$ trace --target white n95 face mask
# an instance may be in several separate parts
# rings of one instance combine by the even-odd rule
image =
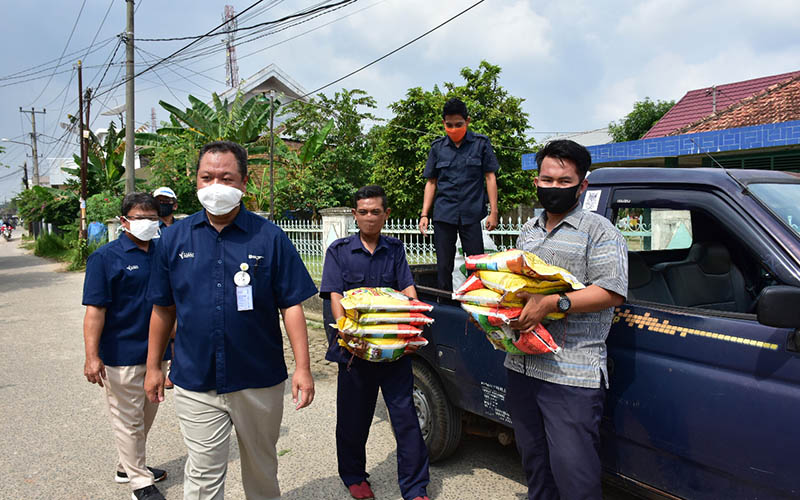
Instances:
[[[153,221],[142,219],[140,220],[129,220],[130,229],[128,230],[133,236],[142,241],[148,241],[159,236],[159,225],[158,221]]]
[[[221,216],[229,213],[238,206],[243,194],[243,192],[233,187],[218,183],[199,189],[197,193],[198,198],[203,207],[212,215]]]

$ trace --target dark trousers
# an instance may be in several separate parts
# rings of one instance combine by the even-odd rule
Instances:
[[[429,479],[429,463],[427,449],[424,443],[412,398],[413,378],[410,357],[406,356],[394,362],[370,362],[354,357],[349,367],[346,363],[339,363],[337,398],[337,416],[336,433],[338,468],[340,476],[346,486],[362,482],[369,476],[366,471],[366,445],[375,409],[379,387],[383,395],[395,435],[397,446],[398,481],[403,498],[409,500],[425,495]]]
[[[434,244],[437,257],[437,265],[438,287],[443,290],[452,291],[452,276],[456,251],[455,247],[457,236],[460,236],[462,248],[465,255],[476,255],[484,253],[483,237],[480,222],[467,225],[461,225],[451,224],[439,221],[434,221]]]
[[[506,407],[512,418],[517,447],[521,456],[527,480],[529,500],[567,500],[602,499],[601,478],[601,465],[599,455],[599,427],[604,405],[605,391],[601,389],[592,389],[566,386],[543,381],[507,369]]]

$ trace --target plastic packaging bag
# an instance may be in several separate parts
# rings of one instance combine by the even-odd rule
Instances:
[[[417,300],[413,300],[401,293],[390,288],[383,287],[377,288],[367,287],[363,287],[346,291],[341,303],[345,311],[354,310],[362,312],[390,312],[405,311],[426,312],[432,310],[433,306]]]
[[[420,336],[423,333],[421,329],[405,324],[363,324],[346,317],[341,317],[332,327],[337,328],[339,332],[359,337],[382,338],[399,338]]]
[[[521,291],[529,293],[546,295],[556,293],[573,290],[571,284],[563,280],[551,281],[538,279],[527,276],[507,272],[495,271],[487,271],[483,270],[475,273],[485,287],[507,296],[513,297],[516,293]]]
[[[524,302],[513,293],[509,292],[502,293],[485,287],[479,276],[484,271],[479,271],[471,276],[464,284],[461,288],[453,292],[452,298],[463,303],[471,304],[481,306],[499,308],[523,308]],[[565,314],[557,312],[549,314],[544,318],[548,321],[553,321],[565,318]]]
[[[422,326],[432,324],[434,320],[422,313],[405,311],[397,312],[360,312],[356,310],[348,310],[345,315],[354,321],[356,321],[362,325],[389,324],[403,324],[415,326]]]
[[[527,276],[541,280],[554,281],[563,281],[569,284],[575,290],[586,288],[577,278],[566,270],[557,266],[549,265],[533,253],[515,249],[496,253],[476,256],[467,256],[465,260],[465,269],[472,270],[503,271]]]
[[[421,337],[414,337],[399,339],[358,337],[344,334],[342,338],[338,339],[339,344],[350,352],[355,356],[368,361],[375,362],[382,362],[395,361],[404,355],[408,346],[422,346],[427,345],[428,341]]]

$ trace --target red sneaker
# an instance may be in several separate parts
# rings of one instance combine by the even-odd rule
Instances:
[[[348,489],[352,497],[356,499],[374,499],[374,494],[371,489],[370,485],[367,481],[363,481],[358,484],[353,484],[348,487]]]
[[[419,496],[414,498],[413,500],[430,500],[428,496],[427,495],[425,496]]]

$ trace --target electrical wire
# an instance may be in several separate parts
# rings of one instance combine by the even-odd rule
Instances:
[[[486,0],[479,0],[438,25],[391,51],[347,74],[300,97],[301,99],[317,93],[358,73],[392,55],[430,34],[471,10]]]
[[[201,39],[197,39],[178,49],[168,56],[161,59],[147,68],[132,76],[133,80],[134,79],[144,73],[151,70],[166,61],[174,57],[178,54],[187,49],[199,41]],[[234,16],[231,20],[236,18],[257,6],[259,4],[265,0],[256,0],[256,2],[252,4],[240,13]],[[226,21],[210,30],[207,34],[211,34],[229,22],[227,19]],[[123,84],[121,83],[102,93],[107,93],[113,90]],[[127,82],[128,78],[127,77],[123,83]]]
[[[204,38],[251,30],[281,23],[295,18],[304,16],[328,9],[353,3],[359,0],[341,0],[334,4],[320,6],[295,13],[276,20],[260,23],[250,26],[243,27],[195,36],[188,36],[165,38],[134,38],[135,41],[145,41],[150,42],[196,40]]]
[[[77,27],[86,3],[86,0],[83,0],[77,17],[74,23],[71,31],[65,46],[60,56],[58,64],[60,64],[61,60],[66,52]],[[48,80],[38,96],[33,100],[29,106],[39,100],[49,86],[51,81],[56,72],[55,68]]]

